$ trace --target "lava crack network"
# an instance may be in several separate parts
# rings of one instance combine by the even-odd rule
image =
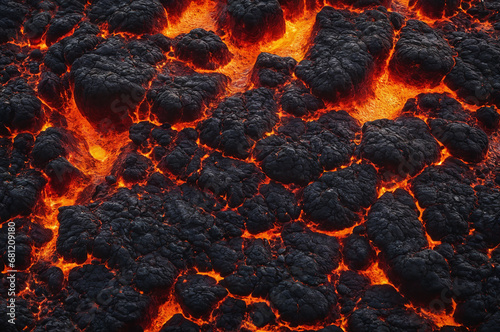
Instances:
[[[209,331],[342,332],[388,331],[497,332],[500,325],[500,144],[500,1],[489,0],[0,0],[0,315],[0,331],[67,332],[205,332]]]

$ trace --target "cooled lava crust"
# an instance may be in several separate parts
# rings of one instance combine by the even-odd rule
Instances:
[[[500,113],[500,1],[491,0],[240,0],[0,0],[0,331],[69,332],[196,332],[200,331],[353,332],[389,331],[494,332],[500,330]],[[15,271],[15,321],[10,321],[8,305],[11,269]],[[9,226],[15,224],[15,264],[9,265]]]

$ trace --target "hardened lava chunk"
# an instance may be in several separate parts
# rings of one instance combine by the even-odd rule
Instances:
[[[403,112],[407,114],[423,114],[428,118],[426,122],[430,125],[432,135],[444,145],[453,156],[461,159],[467,162],[477,163],[484,159],[489,147],[489,142],[488,137],[485,132],[474,123],[474,119],[469,111],[465,110],[460,103],[446,94],[431,93],[431,94],[419,94],[416,99],[409,99],[403,108]]]
[[[354,140],[359,127],[356,121],[344,111],[332,111],[320,117],[317,121],[305,122],[298,118],[283,119],[283,124],[278,130],[278,134],[272,135],[258,142],[254,150],[254,155],[257,160],[262,162],[261,166],[264,172],[272,179],[286,184],[294,183],[303,186],[318,178],[323,170],[330,170],[348,163],[354,152]]]
[[[469,218],[474,208],[476,198],[473,190],[470,185],[471,172],[467,166],[459,160],[449,158],[441,165],[428,167],[412,181],[411,188],[421,207],[425,209],[422,216],[423,221],[427,232],[433,240],[444,240],[448,239],[452,242],[460,240],[469,233]]]
[[[440,18],[444,16],[451,16],[459,9],[461,4],[461,0],[442,0],[438,1],[432,0],[410,0],[409,6],[415,8],[413,9],[419,10],[425,15],[429,17],[436,18]]]
[[[435,331],[433,322],[420,316],[408,307],[408,302],[393,286],[385,284],[386,285],[376,285],[370,286],[361,296],[359,303],[356,303],[356,310],[348,317],[348,330],[353,332],[372,331],[378,330],[383,331],[405,332],[409,331],[413,332],[422,331]]]
[[[423,226],[418,217],[418,210],[413,198],[410,194],[402,189],[398,189],[392,193],[388,192],[381,196],[373,206],[369,209],[368,218],[366,223],[367,233],[369,238],[387,260],[392,260],[401,255],[416,252],[428,246]]]
[[[213,317],[215,317],[215,326],[220,329],[224,331],[237,331],[241,325],[245,316],[247,310],[247,306],[245,301],[231,297],[227,297],[221,304],[213,313]]]
[[[136,34],[155,33],[160,32],[167,24],[167,18],[164,8],[160,2],[156,0],[98,0],[92,4],[88,15],[91,21],[98,23],[107,23],[110,32],[127,32]]]
[[[67,157],[70,152],[74,152],[77,142],[70,132],[62,128],[51,127],[39,133],[35,141],[31,155],[35,166],[42,168],[46,166],[52,160],[62,157]]]
[[[291,281],[283,281],[271,290],[269,297],[272,306],[277,309],[281,319],[294,325],[303,324],[312,324],[322,319],[326,318],[331,311],[337,304],[337,298],[332,285],[327,284],[317,287],[312,287],[297,281],[289,280]]]
[[[186,72],[181,75],[175,75],[167,67],[153,82],[149,91],[146,96],[146,101],[153,115],[162,123],[166,122],[173,124],[180,122],[188,122],[196,120],[210,103],[216,100],[225,90],[229,80],[225,75],[217,73],[197,73],[186,68]]]
[[[387,56],[392,46],[393,34],[393,28],[386,12],[375,10],[369,10],[359,14],[336,10],[331,7],[325,7],[317,15],[313,33],[314,38],[313,45],[309,50],[304,60],[299,63],[296,68],[296,75],[310,87],[313,94],[325,100],[335,101],[340,98],[352,95],[367,81],[378,60]]]
[[[444,82],[451,89],[456,92],[459,97],[463,99],[468,103],[478,105],[493,104],[500,108],[500,87],[498,83],[500,80],[500,44],[486,34],[476,33],[455,32],[448,37],[450,43],[458,53],[456,60],[456,65],[446,77]]]
[[[81,22],[85,15],[86,4],[84,1],[74,0],[68,1],[57,1],[58,7],[53,17],[52,18],[45,34],[47,46],[57,42],[61,38],[71,32],[76,25]]]
[[[15,269],[22,270],[29,268],[33,262],[34,253],[33,248],[40,248],[49,241],[50,241],[53,235],[52,231],[26,218],[17,218],[9,222],[2,225],[0,229],[0,243],[2,246],[0,250],[0,256],[3,260],[3,264],[8,267],[9,259],[8,253],[9,243],[9,233],[11,233],[12,225],[13,222],[15,231],[15,252],[16,250]]]
[[[454,65],[454,53],[447,41],[440,36],[430,27],[426,23],[416,20],[409,20],[404,28],[402,28],[400,38],[396,44],[394,54],[390,62],[391,69],[400,77],[418,86],[427,84],[432,85],[437,85],[442,80],[444,76],[450,72]]]
[[[495,107],[491,106],[492,107],[482,107],[477,110],[474,115],[478,122],[485,131],[489,133],[496,131],[500,125],[500,115]]]
[[[23,3],[19,1],[6,0],[1,2],[0,3],[0,44],[3,44],[15,38],[19,32],[22,25],[28,12],[27,6]]]
[[[292,57],[282,57],[272,54],[263,52],[259,54],[252,70],[252,81],[257,87],[261,87],[275,88],[285,83],[291,79],[297,62]]]
[[[376,169],[373,166],[364,164],[355,164],[346,168],[333,172],[325,172],[319,180],[311,184],[304,189],[303,196],[303,208],[307,218],[312,221],[319,224],[319,228],[326,230],[340,230],[354,225],[360,218],[359,213],[374,203],[377,197],[377,186],[378,182]]]
[[[218,284],[216,280],[211,277],[197,274],[190,274],[188,275],[179,277],[175,285],[175,293],[181,305],[185,311],[196,318],[207,317],[212,311],[217,303],[223,299],[228,293],[226,289]]]
[[[227,31],[235,42],[244,44],[248,43],[250,44],[278,39],[284,35],[286,29],[283,11],[278,0],[219,0],[219,6],[221,7],[217,22],[220,28]]]
[[[27,215],[31,213],[41,195],[42,190],[47,182],[41,173],[32,169],[28,169],[22,171],[16,175],[14,175],[4,172],[0,173],[0,221],[6,221],[12,217],[20,215]]]
[[[83,55],[93,50],[102,40],[97,36],[100,32],[100,30],[96,25],[86,22],[82,22],[75,30],[73,34],[65,38],[50,46],[44,58],[44,64],[54,73],[61,75],[67,72],[69,66],[77,59]]]
[[[200,133],[200,142],[213,148],[222,150],[226,155],[244,159],[248,157],[252,146],[254,142],[262,138],[266,132],[271,132],[278,121],[278,107],[274,99],[274,93],[270,90],[266,88],[258,88],[242,93],[238,93],[222,101],[208,119],[198,124],[197,129]]]
[[[156,44],[154,39],[132,40],[127,42],[119,37],[112,37],[102,44],[95,50],[82,56],[73,62],[70,73],[70,78],[74,88],[74,96],[77,107],[96,127],[102,131],[118,130],[123,131],[132,123],[129,113],[133,112],[139,103],[143,100],[146,93],[146,85],[153,77],[155,73],[154,65],[165,58],[161,48]]]
[[[294,81],[284,86],[280,101],[280,104],[283,111],[295,116],[300,117],[311,114],[314,114],[317,110],[325,107],[323,101],[311,94],[309,89],[300,81]]]
[[[67,298],[64,302],[64,308],[70,315],[71,319],[76,326],[81,329],[86,329],[94,331],[116,331],[137,330],[141,319],[146,312],[151,302],[149,297],[139,292],[129,285],[125,283],[104,265],[83,265],[70,271],[68,279],[68,293]],[[82,310],[82,308],[96,308],[93,310]]]
[[[236,207],[242,204],[246,198],[251,198],[258,190],[259,184],[264,180],[265,176],[255,165],[238,160],[223,157],[220,153],[216,152],[206,158],[203,162],[201,170],[197,173],[196,177],[198,185],[203,189],[207,189],[217,196],[226,198],[229,207]]]
[[[480,233],[489,247],[494,247],[500,245],[500,191],[498,188],[494,188],[482,186],[475,187],[477,198],[477,207],[470,216],[470,219],[476,231]]]
[[[363,133],[360,148],[361,157],[373,162],[376,166],[381,168],[383,178],[397,176],[404,178],[409,175],[413,176],[417,174],[426,166],[438,160],[440,153],[439,144],[431,134],[430,129],[424,121],[418,118],[408,117],[403,116],[393,120],[383,119],[373,121],[365,123],[362,130]]]
[[[12,130],[28,130],[32,129],[39,130],[44,122],[45,115],[41,100],[37,97],[35,92],[33,89],[24,78],[15,78],[17,79],[11,80],[0,88],[0,126],[4,126]]]
[[[207,31],[201,28],[197,28],[190,31],[189,33],[178,36],[174,42],[174,55],[181,60],[193,63],[196,67],[213,70],[226,65],[230,62],[233,56],[226,45],[218,35],[211,31]]]

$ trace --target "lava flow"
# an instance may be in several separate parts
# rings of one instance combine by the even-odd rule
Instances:
[[[161,332],[256,331],[277,332],[466,331],[495,332],[500,330],[500,45],[500,2],[491,0],[0,0],[0,293],[0,331],[69,332]]]

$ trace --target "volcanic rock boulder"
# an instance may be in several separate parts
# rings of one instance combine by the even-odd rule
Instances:
[[[199,124],[197,128],[200,133],[200,142],[214,148],[222,150],[227,155],[244,159],[248,157],[252,146],[254,142],[262,138],[264,134],[271,131],[278,120],[277,111],[278,111],[273,92],[266,88],[258,88],[243,93],[239,93],[223,100],[213,112],[210,117]]]
[[[33,129],[38,130],[44,122],[44,108],[40,99],[37,97],[35,92],[25,79],[21,78],[17,78],[10,81],[6,84],[0,87],[0,125],[13,130],[26,130]]]
[[[164,58],[161,48],[150,40],[133,40],[126,42],[118,37],[111,37],[92,52],[84,55],[76,60],[71,67],[70,76],[73,85],[76,104],[81,112],[99,129],[103,131],[116,130],[123,130],[131,124],[131,119],[129,113],[134,111],[137,106],[144,98],[146,91],[145,86],[153,77],[155,73],[154,65]]]
[[[217,196],[226,198],[229,207],[236,207],[242,204],[246,198],[251,198],[258,190],[259,184],[263,181],[264,176],[256,166],[236,159],[225,158],[219,153],[213,153],[203,161],[201,170],[197,173],[196,177],[198,185],[203,189],[207,189]]]
[[[336,10],[330,7],[325,7],[317,15],[313,33],[314,38],[313,45],[309,50],[304,61],[300,62],[296,68],[296,75],[310,87],[313,94],[325,100],[335,101],[340,98],[352,95],[361,88],[363,84],[367,81],[375,66],[377,61],[387,56],[392,46],[393,28],[386,12],[375,10],[368,10],[360,14]]]
[[[100,30],[96,25],[86,22],[82,22],[75,30],[73,34],[65,38],[50,46],[44,59],[44,63],[50,70],[58,75],[61,75],[67,72],[68,68],[76,59],[89,52],[95,49],[102,40],[97,36],[100,32]]]
[[[141,317],[147,310],[150,304],[150,300],[147,296],[140,293],[129,285],[125,284],[103,265],[84,265],[71,270],[68,279],[68,301],[65,301],[65,309],[71,314],[71,319],[78,328],[83,329],[85,328],[96,331],[107,331],[132,330],[138,328]],[[92,308],[96,308],[90,312],[82,308]]]
[[[299,117],[306,115],[315,113],[319,109],[324,108],[324,104],[322,100],[318,98],[311,94],[309,89],[300,81],[294,81],[284,86],[280,101],[281,108],[286,112],[292,115]]]
[[[470,181],[471,173],[467,166],[460,161],[449,158],[441,165],[428,167],[418,176],[413,180],[411,188],[421,207],[425,209],[423,213],[422,218],[427,232],[433,240],[444,240],[448,239],[451,241],[462,240],[462,236],[469,234],[469,217],[474,209],[475,199],[474,190],[470,187]]]
[[[438,143],[431,134],[429,128],[425,122],[419,118],[407,117],[399,117],[393,120],[381,119],[365,123],[362,130],[363,134],[360,146],[361,157],[369,160],[384,171],[383,176],[388,177],[396,176],[403,177],[412,176],[419,173],[424,167],[438,160],[440,153]]]
[[[432,133],[448,150],[452,155],[465,161],[476,163],[484,159],[489,147],[489,142],[488,137],[485,132],[476,125],[470,112],[464,109],[460,103],[446,94],[440,94],[435,93],[431,94],[419,94],[416,99],[410,99],[406,104],[403,110],[407,114],[421,114],[426,116]]]
[[[493,40],[485,34],[475,33],[469,34],[462,32],[458,32],[448,36],[450,43],[458,53],[456,60],[456,65],[446,77],[444,82],[461,98],[472,104],[479,105],[483,105],[487,103],[493,104],[500,108],[500,87],[498,83],[500,79],[500,46],[497,41]]]
[[[390,63],[391,68],[398,76],[415,85],[426,85],[424,84],[436,85],[450,72],[455,63],[453,58],[454,52],[445,40],[440,36],[430,27],[426,23],[416,20],[408,20],[406,26],[402,28],[400,38],[396,44],[395,51]]]
[[[19,32],[22,25],[25,17],[28,12],[28,8],[24,3],[16,1],[9,0],[7,1],[2,1],[0,4],[0,44],[3,44],[15,38]]]
[[[224,298],[227,294],[227,290],[223,287],[217,284],[216,280],[208,276],[194,274],[180,277],[175,286],[175,292],[183,308],[191,315],[197,318],[208,316],[216,304]]]
[[[46,41],[47,45],[51,45],[70,32],[85,17],[85,5],[87,4],[82,1],[74,0],[69,1],[61,1],[57,3],[59,5],[54,15],[51,20],[46,32]]]
[[[319,224],[319,228],[326,230],[340,230],[354,225],[360,218],[359,213],[374,203],[377,197],[377,186],[378,182],[376,169],[372,165],[358,164],[353,165],[335,172],[325,172],[319,180],[311,184],[304,189],[303,196],[303,208],[307,218],[312,221]]]
[[[178,36],[174,45],[174,53],[176,57],[182,60],[191,62],[196,66],[200,68],[213,70],[228,64],[233,56],[226,45],[217,34],[211,31],[207,31],[201,28],[197,28],[190,31],[189,33]]]
[[[221,0],[219,4],[221,8],[219,13],[217,22],[220,28],[225,29],[230,35],[233,40],[238,43],[254,43],[273,40],[280,38],[285,32],[285,21],[283,15],[283,11],[278,0],[260,0],[256,1],[250,0]]]
[[[167,69],[152,82],[151,89],[146,96],[146,100],[152,114],[162,123],[167,122],[171,124],[196,120],[210,103],[214,101],[224,92],[229,80],[225,75],[217,73],[206,73],[200,74],[193,71],[189,71],[182,75],[174,75]]]
[[[381,252],[386,259],[391,261],[401,255],[413,253],[425,248],[428,244],[422,224],[418,218],[418,210],[412,196],[402,189],[398,189],[392,193],[388,192],[381,196],[374,205],[370,208],[366,225],[368,237]]]
[[[261,166],[263,170],[270,178],[286,184],[293,183],[303,186],[318,178],[323,170],[330,170],[347,163],[354,152],[354,140],[359,127],[356,121],[344,111],[332,111],[320,117],[317,121],[305,122],[300,119],[285,119],[277,134],[267,137],[256,144],[254,151],[255,158],[262,162]]]
[[[500,227],[500,220],[499,218],[500,206],[499,202],[500,192],[498,188],[494,188],[482,186],[478,186],[475,188],[477,197],[477,209],[474,210],[470,216],[470,220],[474,226],[475,230],[481,233],[489,247],[497,246],[500,242],[500,236],[498,230]]]
[[[252,70],[252,82],[258,87],[264,87],[273,88],[282,85],[291,79],[295,67],[297,63],[292,57],[282,57],[272,54],[263,52],[259,54]]]
[[[167,20],[164,8],[160,2],[156,0],[149,1],[143,0],[129,0],[125,1],[117,0],[99,0],[94,2],[88,14],[91,21],[99,23],[107,22],[110,32],[127,32],[136,34],[153,33],[162,32],[160,31],[167,26]]]
[[[255,234],[269,230],[275,226],[275,222],[284,223],[298,218],[300,214],[300,210],[295,195],[280,184],[272,182],[269,184],[264,184],[259,187],[259,194],[249,199],[245,200],[243,206],[238,209],[239,213],[246,218],[246,225],[247,229],[250,233]]]

